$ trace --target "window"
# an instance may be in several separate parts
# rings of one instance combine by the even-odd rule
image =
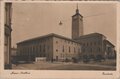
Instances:
[[[100,52],[100,47],[98,47],[98,51]]]
[[[61,56],[62,58],[62,54],[61,52]]]
[[[88,42],[87,45],[88,47]]]
[[[56,52],[58,52],[58,49],[56,49]]]
[[[82,51],[85,52],[85,48],[83,48]]]
[[[5,35],[5,45],[9,44],[8,43],[8,36]]]
[[[83,43],[83,46],[85,46],[85,43]]]
[[[33,53],[34,51],[34,46],[33,48]]]
[[[92,52],[92,48],[91,47],[90,52]]]
[[[48,49],[49,51],[49,46],[47,47]]]
[[[70,46],[69,48],[69,53],[70,51]]]
[[[76,53],[75,46],[74,48],[74,53]]]
[[[40,49],[40,53],[41,51],[41,45],[39,47]]]
[[[96,45],[96,42],[94,42],[94,45]]]
[[[92,42],[90,44],[92,47]]]
[[[38,49],[36,45],[35,50],[37,54],[38,50]]]
[[[63,57],[64,59],[64,55],[63,53]]]
[[[45,52],[45,46],[44,44],[43,52]]]
[[[62,51],[64,52],[64,45]]]
[[[78,47],[78,52],[79,54],[80,50]]]
[[[44,42],[46,42],[46,39],[43,39]]]

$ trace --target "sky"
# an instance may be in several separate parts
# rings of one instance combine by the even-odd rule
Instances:
[[[72,19],[72,17],[71,16],[75,14],[76,6],[77,8],[77,3],[13,3],[12,9],[13,7],[12,14],[12,30],[13,28],[12,35],[12,46],[16,47],[16,43],[24,40],[36,37],[45,35],[51,33],[53,33],[61,35],[66,37],[71,38]],[[84,35],[91,33],[97,32],[102,34],[106,36],[109,41],[116,45],[116,5],[111,3],[78,3],[78,6],[80,14],[83,16],[83,21]],[[59,25],[60,20],[63,24],[61,25]]]

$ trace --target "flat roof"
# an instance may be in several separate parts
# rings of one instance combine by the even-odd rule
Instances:
[[[50,37],[55,37],[67,40],[78,43],[80,43],[76,41],[66,37],[56,34],[52,33],[51,33],[46,35],[45,35],[33,38],[22,41],[17,43],[18,44],[28,42],[36,40],[42,39]]]
[[[102,34],[98,33],[94,32],[96,33],[92,33],[80,36],[80,37],[73,39],[75,40],[79,39],[92,37],[97,36],[102,36],[106,37]]]

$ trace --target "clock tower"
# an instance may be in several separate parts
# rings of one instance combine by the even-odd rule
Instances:
[[[72,39],[78,38],[78,37],[83,35],[83,16],[79,13],[78,4],[77,6],[76,12],[72,17]]]

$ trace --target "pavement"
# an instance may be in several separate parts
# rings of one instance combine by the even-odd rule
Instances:
[[[35,62],[33,63],[25,64],[21,64],[17,65],[17,66],[13,64],[12,67],[13,69],[18,70],[16,69],[23,70],[116,70],[116,66],[103,65],[99,64],[87,63],[79,62],[81,63],[76,63],[68,62],[70,63],[62,62],[52,62],[54,63],[48,62]]]

